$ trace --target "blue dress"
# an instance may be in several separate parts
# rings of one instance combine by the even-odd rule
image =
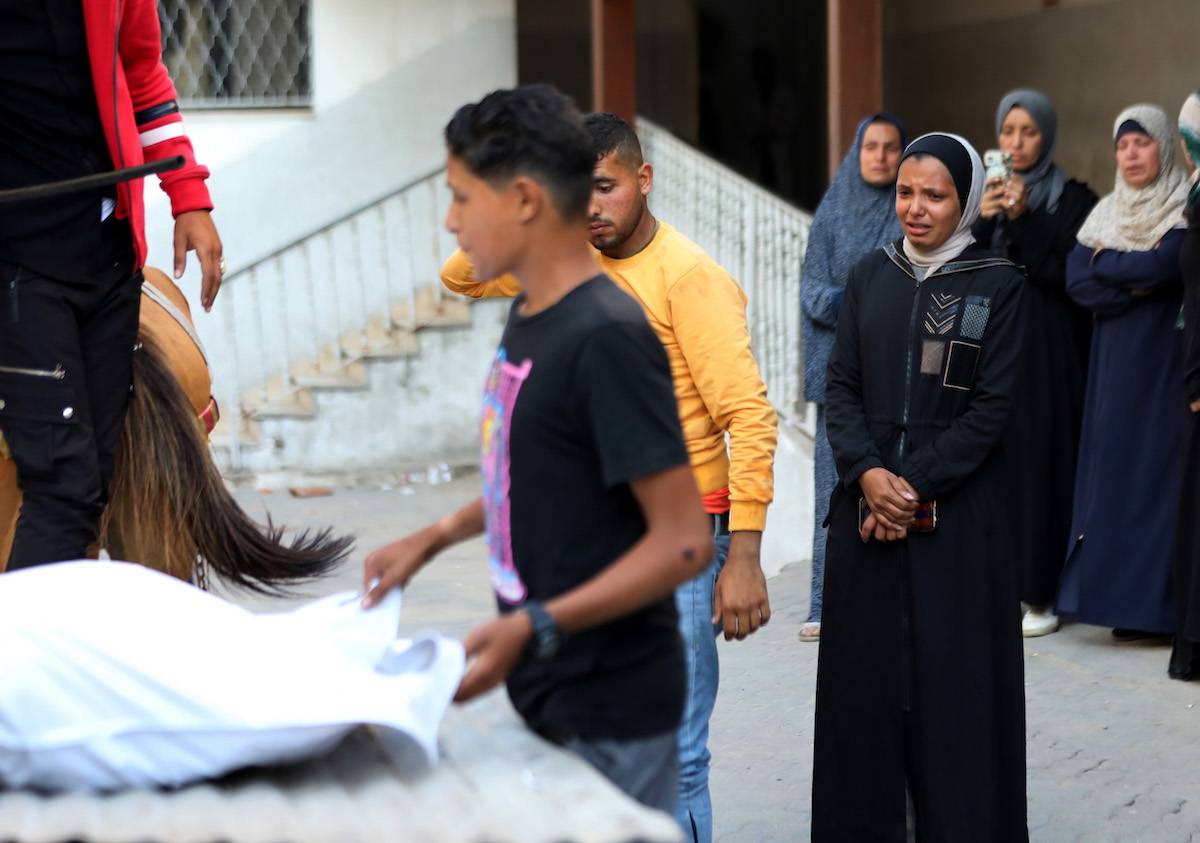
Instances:
[[[1090,248],[1077,244],[1067,263],[1067,291],[1073,299],[1095,315],[1076,481],[1071,534],[1057,611],[1091,624],[1167,634],[1174,631],[1175,615],[1171,583],[1172,547],[1181,481],[1182,397],[1184,393],[1181,332],[1176,328],[1183,293],[1179,257],[1184,231],[1171,230],[1152,251],[1139,252],[1101,251],[1094,257]]]
[[[847,277],[852,265],[868,252],[893,241],[903,234],[895,213],[894,186],[876,187],[865,182],[861,176],[860,153],[866,129],[878,118],[899,128],[903,147],[903,131],[895,118],[874,114],[860,122],[853,143],[817,209],[808,237],[800,287],[803,334],[805,400],[816,403],[817,415],[814,448],[814,519],[810,609],[806,620],[812,624],[821,622],[825,550],[827,533],[824,522],[828,514],[829,500],[837,481],[836,467],[825,429],[824,401],[826,374]]]

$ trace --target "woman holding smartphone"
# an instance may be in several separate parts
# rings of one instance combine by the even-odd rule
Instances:
[[[1040,92],[1020,88],[1005,95],[998,105],[995,122],[1000,151],[1011,155],[1012,176],[986,182],[979,221],[973,229],[979,243],[1024,268],[1027,277],[1022,301],[1026,351],[1016,389],[1007,451],[1015,489],[1012,512],[1015,548],[1021,572],[1021,600],[1026,606],[1022,624],[1023,636],[1033,637],[1056,632],[1060,622],[1053,610],[1071,524],[1073,492],[1091,334],[1091,314],[1071,300],[1066,291],[1066,260],[1075,245],[1077,232],[1098,198],[1086,184],[1068,179],[1054,161],[1058,117],[1051,101]]]
[[[1067,265],[1067,293],[1095,316],[1075,493],[1071,537],[1058,600],[1058,611],[1090,624],[1112,627],[1118,639],[1174,633],[1176,612],[1171,588],[1171,559],[1181,480],[1184,388],[1181,334],[1177,326],[1182,296],[1180,250],[1184,237],[1184,212],[1189,186],[1173,121],[1158,106],[1143,104],[1128,108],[1115,119],[1113,135],[1117,168],[1114,191],[1097,204],[1081,229]]]
[[[1002,442],[1021,356],[1023,278],[1013,264],[976,245],[970,229],[979,213],[984,171],[977,152],[959,136],[937,133],[920,137],[906,148],[897,177],[896,210],[905,236],[857,262],[849,273],[826,383],[826,425],[841,479],[830,506],[821,648],[818,667],[813,780],[812,840],[904,840],[907,792],[911,795],[918,840],[1027,841],[1023,669],[1016,566],[1009,546],[1008,489]]]

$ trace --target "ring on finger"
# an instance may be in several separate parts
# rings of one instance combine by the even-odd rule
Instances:
[[[219,271],[221,276],[224,276],[227,272],[227,263],[226,259],[223,255],[219,261]]]

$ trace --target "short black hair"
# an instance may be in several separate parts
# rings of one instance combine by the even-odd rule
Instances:
[[[547,187],[563,219],[577,219],[586,216],[591,192],[591,176],[595,160],[589,135],[584,127],[582,116],[572,100],[550,84],[535,84],[494,91],[478,102],[461,106],[446,126],[444,133],[448,151],[461,160],[473,174],[492,183],[506,182],[519,175],[529,175]]]
[[[624,119],[614,114],[606,112],[592,112],[583,119],[590,136],[596,161],[616,151],[618,158],[626,164],[635,167],[640,166],[644,160],[639,138],[631,125]]]

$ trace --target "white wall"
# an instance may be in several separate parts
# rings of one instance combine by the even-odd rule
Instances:
[[[516,84],[515,0],[314,0],[312,21],[314,85],[312,109],[194,111],[186,114],[186,124],[199,161],[214,171],[209,183],[230,269],[235,270],[317,226],[436,165],[443,154],[440,131],[455,107],[492,89]],[[151,178],[146,184],[149,263],[170,270],[173,223],[165,197]],[[183,286],[195,309],[200,275],[192,258]]]

